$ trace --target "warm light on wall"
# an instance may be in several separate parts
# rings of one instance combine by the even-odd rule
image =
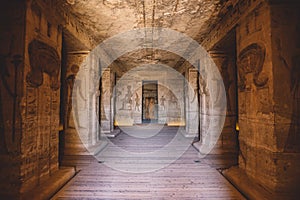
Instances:
[[[185,126],[186,124],[185,125],[185,120],[180,120],[182,121],[178,121],[168,122],[167,125],[170,126]]]
[[[236,122],[236,131],[239,131],[240,130],[238,122]]]

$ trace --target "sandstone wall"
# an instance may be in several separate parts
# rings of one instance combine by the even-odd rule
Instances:
[[[277,4],[271,6],[271,29],[272,51],[273,72],[274,80],[274,95],[273,99],[274,103],[274,115],[275,128],[274,126],[276,153],[272,154],[275,169],[276,179],[274,180],[276,184],[276,190],[281,191],[297,191],[300,180],[300,173],[299,169],[300,163],[300,92],[299,82],[300,78],[300,23],[299,25],[300,16],[299,12],[300,5],[275,5]]]
[[[208,49],[212,49],[233,29],[236,33],[236,38],[238,85],[238,107],[239,137],[239,167],[255,182],[272,192],[295,192],[299,181],[299,114],[298,70],[299,60],[299,13],[299,4],[292,1],[260,1],[250,0],[248,1],[240,1],[230,9],[226,15],[222,17],[221,22],[210,32],[210,36],[201,43]]]
[[[60,98],[60,82],[61,60],[62,36],[62,29],[52,16],[48,15],[46,10],[43,8],[43,4],[39,4],[34,1],[27,1],[26,24],[24,58],[24,76],[23,80],[24,90],[24,96],[22,100],[22,130],[21,155],[23,159],[21,166],[21,175],[23,183],[21,192],[26,191],[41,183],[54,173],[58,168],[58,141]]]
[[[7,20],[8,25],[1,33],[1,43],[6,45],[1,46],[1,52],[4,56],[4,64],[2,76],[1,91],[1,132],[6,139],[1,143],[1,155],[3,159],[1,170],[1,193],[9,193],[14,196],[9,198],[14,198],[18,197],[20,193],[26,192],[40,184],[58,169],[58,139],[60,96],[61,45],[62,29],[55,20],[44,8],[44,4],[39,4],[34,1],[10,1],[3,10],[1,20]]]
[[[158,102],[155,104],[158,108],[158,124],[181,125],[185,123],[184,114],[184,86],[185,78],[174,70],[162,66],[160,69],[156,66],[142,66],[142,67],[134,69],[128,72],[122,77],[118,81],[115,87],[116,97],[116,117],[115,115],[116,124],[121,125],[130,125],[142,123],[142,81],[158,80]],[[130,101],[125,101],[129,93]]]
[[[240,148],[239,167],[245,170],[248,175],[256,179],[256,181],[265,186],[270,188],[274,187],[275,168],[272,165],[271,157],[272,152],[276,151],[275,135],[274,130],[274,113],[272,99],[273,95],[272,50],[270,34],[271,30],[271,20],[270,9],[267,4],[261,4],[250,13],[242,18],[238,27],[236,37],[237,37],[238,79],[239,127],[240,125],[239,140]]]
[[[22,119],[21,115],[25,106],[21,102],[24,92],[23,81],[24,83],[24,51],[25,17],[26,9],[25,2],[15,1],[9,1],[1,6],[0,18],[1,22],[0,35],[1,44],[0,48],[1,70],[0,93],[0,161],[0,196],[6,198],[13,198],[18,196],[24,177],[21,176],[21,163],[25,163],[25,159],[21,155],[21,136],[23,132],[22,127]],[[36,157],[30,157],[26,161],[31,163],[36,161]],[[34,171],[32,168],[26,174],[33,176]],[[16,196],[8,196],[13,194]]]

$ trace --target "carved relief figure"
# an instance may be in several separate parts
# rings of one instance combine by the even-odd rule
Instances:
[[[145,99],[145,105],[146,103],[145,107],[146,111],[145,114],[146,114],[145,118],[148,119],[155,119],[155,101],[153,97],[149,97]]]
[[[66,128],[69,128],[70,118],[72,109],[74,109],[75,119],[73,120],[76,120],[78,124],[79,123],[78,108],[76,107],[73,108],[72,105],[77,106],[77,99],[72,97],[74,96],[73,93],[74,91],[79,93],[79,97],[80,97],[84,100],[86,99],[82,93],[81,84],[81,80],[79,80],[76,76],[79,70],[79,66],[77,65],[72,65],[71,68],[71,73],[66,79],[66,103],[65,107],[67,112],[66,115],[65,120],[65,124]]]
[[[60,58],[55,48],[52,47],[47,44],[42,42],[35,39],[29,44],[28,50],[31,68],[31,70],[27,75],[27,80],[28,84],[34,87],[38,87],[43,84],[43,73],[47,73],[50,77],[51,81],[51,87],[54,91],[55,90],[59,89],[60,85],[59,83],[60,63]]]
[[[107,91],[106,89],[104,92],[102,92],[101,91],[103,91],[103,87],[100,91],[100,96],[101,95],[100,97],[102,99],[100,101],[101,105],[100,109],[102,110],[100,110],[101,114],[100,112],[101,116],[101,120],[107,120],[107,119],[104,107],[104,96]],[[97,109],[98,111],[98,108]]]
[[[199,92],[201,95],[205,95],[208,96],[209,94],[207,86],[206,74],[204,70],[203,69],[199,75],[199,81],[200,85]]]
[[[169,94],[170,98],[169,102],[170,108],[175,109],[179,109],[178,102],[177,98],[176,98],[172,92],[170,90],[170,96]]]
[[[165,110],[165,100],[167,100],[163,97],[165,96],[163,95],[160,100],[161,104],[160,104],[162,108],[162,110]]]
[[[132,109],[132,97],[131,86],[127,86],[127,93],[126,93],[124,98],[120,101],[122,101],[122,106],[121,110],[127,109],[130,110]]]
[[[135,109],[136,111],[140,111],[140,99],[137,93],[136,92],[135,103]]]
[[[67,111],[66,116],[66,128],[69,128],[69,124],[70,118],[72,107],[72,97],[73,89],[75,81],[76,75],[78,73],[79,69],[80,68],[76,65],[72,65],[71,68],[71,72],[72,74],[67,77],[66,80],[66,92],[67,96],[66,100],[66,104],[65,106]]]
[[[248,46],[240,52],[240,54],[238,58],[239,80],[239,88],[242,92],[243,91],[251,90],[251,86],[253,81],[254,86],[259,87],[257,88],[263,87],[267,84],[268,80],[268,77],[264,76],[261,72],[262,72],[263,66],[265,59],[265,47],[262,46],[258,44],[255,43]]]
[[[12,51],[14,44],[14,40],[15,42],[14,36],[12,36],[9,45],[9,49],[7,54],[0,55],[0,74],[1,78],[0,83],[0,153],[6,153],[14,148],[12,144],[15,140],[16,121],[18,113],[17,112],[17,104],[18,90],[17,92],[18,84],[18,70],[21,63],[22,59],[21,55],[15,54],[17,55],[12,55]],[[12,107],[11,113],[9,116],[5,115],[4,106],[1,100],[4,100],[7,105],[8,101],[12,103],[8,106]],[[5,132],[5,127],[6,125],[11,127],[12,133]],[[6,97],[11,98],[9,101],[6,99],[2,99]],[[13,63],[13,67],[9,66]]]

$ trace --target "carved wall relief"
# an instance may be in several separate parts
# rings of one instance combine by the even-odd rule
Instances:
[[[19,79],[18,77],[20,73],[20,65],[23,59],[21,55],[17,54],[13,55],[12,51],[15,41],[14,35],[12,36],[9,45],[9,49],[7,53],[0,55],[0,105],[0,153],[6,153],[14,148],[13,144],[16,140],[16,129],[18,116],[20,113],[18,112],[17,103],[18,105],[17,99],[19,95],[18,92],[18,85]],[[5,109],[10,109],[12,114],[7,115],[8,113],[5,114]],[[12,102],[11,104],[7,102]],[[11,134],[9,133],[11,129]],[[4,97],[8,97],[8,99]],[[13,67],[10,66],[13,65]]]
[[[27,81],[30,85],[34,87],[38,87],[43,84],[43,73],[47,73],[50,76],[51,80],[51,89],[55,90],[59,89],[60,85],[59,82],[60,64],[61,66],[60,58],[55,48],[52,47],[47,44],[42,42],[35,39],[29,44],[28,50],[29,54],[31,69],[31,70],[27,75]]]
[[[72,65],[71,68],[71,74],[67,76],[65,83],[66,81],[65,87],[66,87],[64,91],[66,91],[66,98],[65,105],[66,111],[67,111],[65,120],[66,124],[66,128],[69,128],[70,119],[72,108],[72,104],[73,88],[75,83],[76,76],[79,70],[79,66],[77,65]],[[77,110],[74,112],[77,113]],[[75,85],[76,87],[77,85],[77,84]]]
[[[209,96],[209,92],[207,86],[207,79],[206,75],[207,76],[204,70],[202,70],[199,75],[199,82],[200,86],[199,91],[200,95],[202,95]]]
[[[239,80],[239,89],[242,91],[246,91],[251,89],[251,85],[252,81],[255,86],[259,88],[263,87],[267,84],[268,80],[268,77],[267,77],[262,74],[261,74],[263,66],[265,59],[265,55],[266,51],[264,46],[254,43],[242,50],[238,58]]]

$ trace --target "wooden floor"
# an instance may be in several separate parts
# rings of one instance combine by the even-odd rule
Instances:
[[[161,199],[245,199],[217,170],[210,167],[198,158],[198,152],[190,145],[183,155],[178,159],[169,165],[158,170],[142,173],[136,173],[120,171],[107,166],[105,162],[111,162],[108,158],[101,160],[101,156],[97,156],[99,161],[86,156],[81,157],[86,165],[82,167],[80,171],[66,186],[53,197],[53,199],[153,199],[151,200]],[[177,127],[164,127],[160,133],[149,138],[141,137],[137,138],[131,134],[122,133],[112,140],[108,145],[103,156],[108,156],[110,152],[113,161],[124,164],[125,168],[130,166],[134,168],[141,166],[139,161],[128,157],[120,157],[120,154],[114,154],[113,151],[116,146],[129,152],[133,152],[146,153],[161,149],[173,139],[177,131]],[[148,159],[155,161],[150,163],[152,164],[157,162],[161,163],[163,156],[153,156]],[[173,158],[174,154],[164,154]],[[173,160],[167,158],[163,161]],[[146,134],[148,130],[142,133],[140,134]],[[137,129],[137,134],[141,129]],[[182,147],[177,148],[182,150]]]

